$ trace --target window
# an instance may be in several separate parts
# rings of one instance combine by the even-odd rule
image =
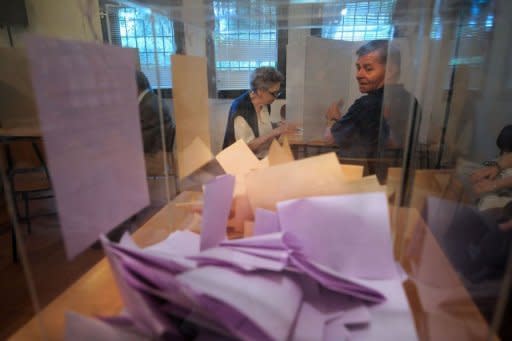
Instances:
[[[391,38],[393,33],[392,18],[391,19],[395,0],[381,0],[367,1],[349,0],[342,6],[336,5],[339,9],[339,15],[324,22],[322,32],[322,37],[330,39],[353,41],[364,41],[378,39],[387,39]],[[334,8],[326,9],[332,11]]]
[[[170,58],[175,52],[176,48],[173,22],[166,17],[155,13],[151,14],[151,10],[140,7],[123,7],[107,5],[107,17],[110,34],[109,38],[110,42],[124,47],[137,48],[139,53],[139,57],[141,69],[146,75],[153,87],[157,87],[157,72],[159,72],[161,88],[171,88],[172,84]],[[151,18],[152,14],[154,19],[154,32]]]
[[[217,85],[217,90],[234,90],[247,89],[249,85],[249,76],[251,71],[257,67],[264,66],[276,66],[277,60],[277,37],[276,10],[274,6],[265,2],[257,4],[253,2],[221,1],[213,1],[213,6],[215,17],[214,37]]]
[[[462,18],[459,29],[459,38],[464,39],[487,39],[487,34],[493,30],[494,24],[494,11],[487,1],[483,1],[479,2],[473,2],[468,13],[459,14]],[[434,40],[441,40],[443,37],[443,24],[442,19],[439,14],[433,17],[430,38]],[[446,25],[451,25],[455,28],[456,23],[451,20],[446,20]]]

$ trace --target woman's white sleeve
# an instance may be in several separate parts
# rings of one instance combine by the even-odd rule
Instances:
[[[235,140],[243,139],[245,141],[244,142],[248,143],[255,139],[255,136],[253,131],[244,118],[240,116],[237,116],[234,121],[234,126]]]

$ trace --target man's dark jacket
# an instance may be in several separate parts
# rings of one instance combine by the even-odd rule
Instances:
[[[162,142],[160,126],[160,121],[157,95],[150,91],[145,94],[139,104],[139,110],[142,133],[144,150],[144,153],[154,153],[162,150]],[[167,105],[162,100],[162,108],[164,123],[166,151],[171,152],[173,147],[175,132],[175,123]]]

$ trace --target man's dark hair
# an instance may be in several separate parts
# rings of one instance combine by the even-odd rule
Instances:
[[[388,40],[372,40],[362,46],[356,51],[356,54],[359,58],[375,51],[378,51],[382,64],[386,64],[388,60],[388,54],[391,61],[395,64],[400,68],[401,62],[401,56],[400,51],[397,47],[392,44],[390,44]]]
[[[512,152],[512,125],[506,125],[501,131],[497,138],[497,139],[496,143],[499,149],[501,154],[506,153]]]
[[[147,89],[150,89],[151,87],[149,81],[145,75],[142,71],[137,70],[136,73],[136,80],[138,91],[139,93]]]

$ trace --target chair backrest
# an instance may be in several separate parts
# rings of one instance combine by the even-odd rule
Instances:
[[[44,160],[44,151],[43,146],[41,141],[11,141],[7,146],[11,164],[10,166],[13,168],[17,168],[42,167]],[[35,147],[40,151],[43,158],[43,163],[37,154]],[[35,143],[35,146],[32,144]]]

